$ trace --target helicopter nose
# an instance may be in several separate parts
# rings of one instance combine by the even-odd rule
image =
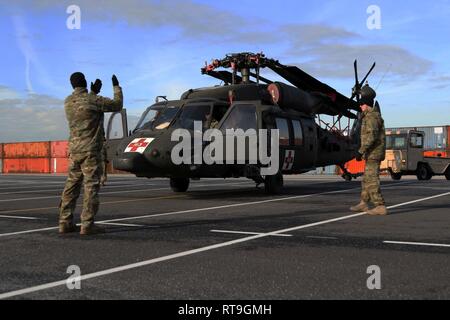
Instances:
[[[143,155],[139,153],[124,153],[119,157],[114,159],[113,162],[113,167],[118,170],[123,171],[134,173],[134,172],[138,172],[147,166],[148,166],[148,163]]]

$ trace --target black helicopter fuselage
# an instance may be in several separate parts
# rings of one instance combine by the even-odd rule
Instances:
[[[122,141],[116,151],[113,163],[115,169],[132,173],[139,177],[146,177],[150,178],[163,177],[187,179],[212,178],[247,177],[257,181],[262,179],[260,174],[261,164],[251,164],[247,161],[239,164],[201,164],[193,162],[189,164],[174,164],[172,160],[172,151],[179,141],[172,141],[174,131],[178,129],[188,130],[194,138],[194,121],[201,121],[203,125],[203,132],[210,128],[214,120],[214,127],[221,131],[225,142],[227,129],[241,129],[245,131],[252,129],[256,131],[278,129],[280,134],[279,145],[279,172],[285,175],[306,173],[317,168],[332,165],[342,165],[354,157],[357,145],[351,137],[323,129],[317,124],[315,115],[297,111],[296,106],[280,106],[272,102],[268,90],[268,85],[258,84],[240,84],[186,91],[180,100],[160,103],[148,109],[133,134]],[[145,116],[153,109],[157,109],[156,116],[146,123]],[[246,161],[251,151],[245,150]],[[202,147],[206,148],[209,142],[203,142]]]

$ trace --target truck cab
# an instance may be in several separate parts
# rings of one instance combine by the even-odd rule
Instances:
[[[381,164],[381,169],[389,172],[394,180],[400,180],[405,175],[416,175],[419,180],[429,180],[436,175],[444,175],[450,181],[450,158],[448,158],[446,152],[424,152],[425,131],[409,130],[407,131],[397,131],[393,132],[389,131],[386,132],[386,160]]]

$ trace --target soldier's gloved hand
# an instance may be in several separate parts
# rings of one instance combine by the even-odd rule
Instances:
[[[100,79],[96,79],[95,83],[92,83],[91,81],[91,92],[96,93],[94,94],[99,94],[101,90],[102,86],[102,81]]]
[[[119,86],[119,82],[115,74],[114,76],[113,74],[112,79],[113,86]]]
[[[362,154],[358,152],[356,156],[356,160],[359,162],[363,160],[363,155]]]

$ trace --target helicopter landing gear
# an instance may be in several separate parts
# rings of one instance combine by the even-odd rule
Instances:
[[[183,193],[187,191],[189,187],[190,183],[190,179],[188,178],[171,178],[170,181],[170,186],[173,191],[177,193]]]
[[[353,178],[351,174],[350,173],[346,173],[342,175],[342,177],[345,181],[350,182],[354,179]]]
[[[390,173],[392,180],[397,181],[398,181],[402,179],[402,173],[400,172],[401,173],[396,173],[392,171]]]
[[[265,189],[266,193],[276,195],[282,193],[284,183],[283,176],[280,172],[275,175],[271,176],[266,176],[265,179]]]

